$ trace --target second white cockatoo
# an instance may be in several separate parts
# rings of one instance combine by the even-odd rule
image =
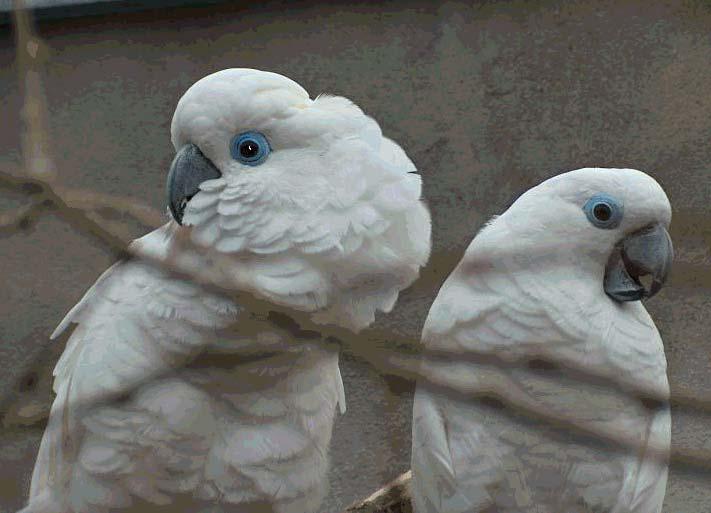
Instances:
[[[484,227],[469,246],[461,262],[445,282],[431,308],[422,335],[427,348],[439,355],[424,362],[414,401],[412,456],[412,493],[416,513],[661,513],[667,478],[666,458],[670,442],[669,390],[663,344],[656,327],[640,300],[655,294],[666,280],[674,253],[668,231],[671,216],[670,203],[658,182],[638,170],[586,168],[555,176],[523,194],[511,207]],[[614,433],[631,444],[626,448],[594,443],[496,404],[449,393],[436,387],[443,377],[468,389],[513,394],[533,408],[541,408],[590,428]],[[464,355],[474,350],[481,360],[475,365]],[[531,366],[502,365],[527,358]],[[448,362],[443,359],[442,351],[452,353]],[[540,360],[558,363],[552,368]]]
[[[294,339],[293,332],[245,311],[230,298],[178,279],[148,263],[133,259],[119,262],[105,272],[59,326],[54,336],[76,323],[55,372],[54,401],[33,474],[27,512],[98,513],[107,511],[246,512],[306,513],[316,511],[326,491],[329,443],[337,404],[346,407],[337,354],[322,345]],[[372,323],[376,311],[389,312],[401,291],[416,279],[430,252],[430,216],[421,199],[421,179],[411,161],[396,143],[383,136],[377,123],[346,98],[325,95],[312,99],[300,85],[279,74],[249,69],[227,69],[198,80],[179,100],[170,131],[176,154],[168,175],[167,194],[172,221],[133,243],[136,250],[161,258],[172,254],[181,236],[210,251],[189,254],[196,268],[205,267],[229,285],[237,275],[248,291],[279,304],[310,313],[317,323],[329,323],[357,331]]]

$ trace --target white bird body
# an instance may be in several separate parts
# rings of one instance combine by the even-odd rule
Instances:
[[[72,323],[77,325],[55,370],[55,399],[35,467],[27,512],[178,511],[271,511],[288,513],[316,511],[326,492],[328,452],[336,406],[346,407],[337,354],[318,340],[303,340],[286,326],[244,310],[232,300],[176,278],[142,261],[118,262],[104,274],[63,321],[54,336]],[[376,123],[344,98],[324,97],[312,101],[299,85],[277,74],[236,68],[215,73],[198,82],[182,97],[173,120],[172,133],[175,149],[198,146],[202,165],[215,166],[221,176],[200,182],[198,191],[187,200],[183,217],[169,223],[133,243],[140,252],[166,257],[185,234],[221,259],[196,251],[181,254],[197,269],[208,267],[229,285],[238,274],[246,290],[280,304],[311,313],[313,320],[359,330],[371,323],[377,310],[391,310],[401,289],[412,283],[429,256],[430,217],[420,198],[420,180],[411,161],[397,144],[382,136]],[[232,134],[254,130],[268,138],[271,155],[257,168],[229,159]]]
[[[414,505],[417,513],[529,513],[576,513],[581,512],[660,513],[668,474],[664,454],[670,443],[670,413],[665,401],[669,393],[663,344],[654,323],[640,302],[614,302],[602,287],[608,258],[624,235],[655,222],[668,227],[671,210],[661,188],[648,176],[633,170],[585,169],[560,175],[527,192],[505,213],[491,221],[474,239],[461,262],[444,284],[432,306],[422,335],[427,348],[465,354],[468,349],[509,358],[528,357],[561,361],[561,369],[502,368],[463,361],[429,362],[422,369],[427,376],[444,375],[466,387],[508,391],[526,399],[530,406],[545,408],[593,428],[603,428],[635,441],[641,450],[621,451],[603,444],[587,445],[574,436],[493,405],[450,395],[419,382],[414,403],[412,460]],[[617,229],[600,229],[590,226],[581,206],[596,192],[608,192],[624,199],[624,218]],[[605,386],[613,381],[662,399],[659,407],[651,409],[624,392]],[[602,377],[601,383],[584,382],[564,370],[566,364],[583,368]]]

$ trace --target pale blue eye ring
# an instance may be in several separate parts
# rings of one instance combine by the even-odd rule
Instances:
[[[623,216],[623,207],[622,203],[612,196],[604,193],[599,193],[591,197],[584,206],[583,209],[588,219],[594,226],[604,229],[614,229],[621,223]]]
[[[246,165],[255,166],[259,165],[265,161],[271,151],[268,141],[262,133],[254,131],[248,131],[240,134],[234,137],[230,144],[230,152],[232,157],[236,160]]]

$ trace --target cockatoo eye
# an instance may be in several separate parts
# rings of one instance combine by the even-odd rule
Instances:
[[[234,159],[246,165],[255,166],[259,165],[265,161],[271,150],[268,142],[266,138],[262,133],[254,131],[242,133],[234,137],[231,142],[230,147],[231,154]]]
[[[623,205],[615,198],[604,193],[600,193],[593,196],[587,201],[583,208],[589,221],[596,227],[604,229],[612,229],[618,227],[623,217]]]

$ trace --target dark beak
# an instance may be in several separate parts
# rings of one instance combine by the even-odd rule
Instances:
[[[178,151],[171,165],[167,180],[167,199],[171,214],[177,223],[182,225],[183,215],[188,202],[200,190],[198,185],[207,180],[219,178],[221,174],[211,161],[205,156],[196,145],[187,144]]]
[[[662,225],[656,224],[647,227],[626,237],[617,245],[608,262],[605,274],[604,289],[608,296],[617,301],[635,301],[654,296],[662,287],[668,276],[673,258],[673,245],[668,232]],[[639,279],[645,276],[651,276],[651,284],[648,290]]]

